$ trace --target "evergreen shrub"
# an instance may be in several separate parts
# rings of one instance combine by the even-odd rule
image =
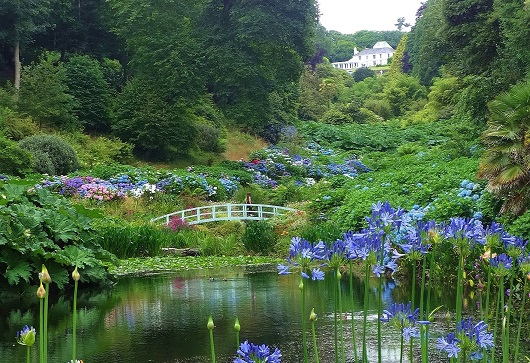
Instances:
[[[53,175],[64,175],[79,168],[79,160],[72,146],[59,136],[53,135],[41,134],[28,137],[20,141],[20,147],[29,151],[33,156],[35,160],[35,171]]]
[[[22,177],[32,172],[33,168],[33,161],[31,153],[21,148],[16,142],[0,137],[0,173],[3,173],[15,176],[20,176]]]

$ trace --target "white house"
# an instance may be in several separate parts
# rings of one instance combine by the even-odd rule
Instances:
[[[395,50],[385,41],[379,41],[371,48],[367,48],[359,52],[354,47],[354,55],[350,60],[342,62],[336,62],[332,63],[333,67],[347,71],[352,74],[356,69],[364,67],[371,67],[379,65],[384,65],[388,64],[388,59],[393,56]]]

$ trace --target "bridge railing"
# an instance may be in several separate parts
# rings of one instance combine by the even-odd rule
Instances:
[[[185,221],[190,225],[210,222],[221,221],[248,220],[260,220],[267,219],[274,216],[283,215],[289,212],[296,212],[296,209],[271,205],[257,204],[220,204],[216,205],[204,206],[187,209],[167,214],[166,215],[151,219],[151,222],[161,222],[167,225],[171,218],[175,216]]]

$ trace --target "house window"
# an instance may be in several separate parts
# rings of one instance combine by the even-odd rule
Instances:
[[[363,56],[359,56],[359,60],[361,60],[361,57]]]
[[[382,58],[382,54],[379,54],[379,58]]]
[[[374,59],[376,59],[376,55],[374,53],[373,58]]]
[[[375,66],[376,65],[376,61],[373,61],[373,65]]]
[[[366,59],[368,59],[368,55],[366,55]]]

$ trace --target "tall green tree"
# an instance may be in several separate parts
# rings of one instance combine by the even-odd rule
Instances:
[[[524,83],[513,86],[509,91],[498,96],[489,105],[490,117],[487,130],[483,133],[483,138],[486,148],[479,167],[478,176],[488,180],[488,188],[503,201],[502,212],[512,212],[517,215],[524,213],[530,206],[530,84]]]
[[[439,69],[447,60],[451,53],[451,48],[443,34],[446,25],[446,21],[443,14],[443,10],[444,0],[427,0],[418,11],[417,16],[416,23],[409,34],[406,47],[412,66],[412,74],[419,78],[422,85],[428,85],[433,78],[440,75]]]
[[[98,61],[91,57],[86,55],[76,55],[69,58],[65,64],[66,82],[68,89],[68,93],[72,95],[76,102],[76,107],[75,112],[80,122],[89,131],[110,132],[110,110],[111,98],[110,87],[105,80],[103,72]]]
[[[0,42],[7,44],[13,58],[14,68],[13,83],[16,89],[20,89],[21,75],[21,49],[30,42],[31,42],[35,34],[44,31],[46,27],[50,26],[48,21],[51,9],[51,5],[54,0],[0,0]]]
[[[280,124],[286,121],[276,118],[285,111],[293,117],[295,113],[293,93],[303,69],[303,63],[312,57],[313,51],[311,40],[317,21],[316,9],[313,1],[277,0],[262,2],[251,2],[240,0],[213,0],[208,2],[202,17],[202,26],[205,36],[207,87],[214,97],[214,101],[224,111],[228,118],[240,125],[261,133],[270,126]]]
[[[22,113],[31,116],[39,125],[43,126],[67,129],[79,128],[80,125],[74,111],[76,104],[74,97],[68,93],[68,88],[66,82],[66,75],[63,64],[59,60],[59,53],[44,53],[38,61],[24,67],[22,72],[21,87],[19,94],[18,105],[18,110]]]
[[[113,125],[113,131],[121,139],[134,145],[136,153],[151,159],[169,159],[178,154],[185,154],[192,145],[195,138],[195,116],[190,110],[184,110],[177,104],[166,101],[162,90],[158,89],[151,83],[137,76],[129,82],[117,99],[114,110],[116,119]]]
[[[125,42],[130,60],[128,65],[131,73],[134,78],[133,83],[127,86],[117,111],[118,118],[114,127],[119,136],[135,144],[137,152],[146,152],[150,157],[166,155],[171,150],[186,151],[193,143],[194,127],[192,114],[194,105],[204,94],[204,80],[201,68],[203,49],[197,38],[198,29],[196,23],[202,8],[202,2],[194,0],[177,1],[169,0],[159,0],[146,2],[142,0],[109,0],[108,4],[114,15],[114,31]],[[147,125],[153,129],[151,136]],[[146,96],[145,100],[137,95]]]

